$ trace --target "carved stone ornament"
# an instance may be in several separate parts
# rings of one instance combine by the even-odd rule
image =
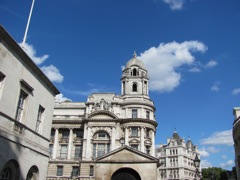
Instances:
[[[111,111],[112,110],[112,106],[111,102],[107,102],[103,99],[102,98],[100,102],[97,102],[93,105],[92,112],[94,111],[101,110]]]

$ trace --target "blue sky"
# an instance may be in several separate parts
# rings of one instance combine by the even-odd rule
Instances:
[[[234,152],[232,139],[233,107],[240,106],[240,73],[239,69],[240,45],[240,0],[213,0],[209,1],[203,0],[67,0],[36,0],[29,29],[25,48],[34,61],[52,81],[61,92],[60,99],[68,98],[74,101],[86,101],[88,95],[93,92],[113,92],[120,94],[120,85],[121,69],[133,55],[134,50],[138,53],[138,58],[144,62],[150,75],[150,97],[155,103],[156,109],[156,117],[158,124],[156,139],[156,144],[165,143],[176,129],[180,136],[186,140],[190,138],[199,148],[203,167],[215,166],[230,170],[234,165]],[[28,0],[0,0],[0,22],[4,27],[18,43],[22,42],[32,1]]]

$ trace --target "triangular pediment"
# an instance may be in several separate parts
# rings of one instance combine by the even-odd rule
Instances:
[[[117,119],[117,116],[111,112],[104,110],[97,110],[99,111],[95,111],[88,115],[88,118],[91,119]]]
[[[123,146],[123,147],[117,149],[96,159],[96,162],[120,162],[124,163],[133,162],[158,162],[158,159],[145,153],[139,151],[134,149],[127,146]]]

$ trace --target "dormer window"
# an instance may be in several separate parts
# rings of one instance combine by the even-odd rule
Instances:
[[[134,82],[132,87],[132,91],[135,92],[137,92],[137,84],[138,83]]]

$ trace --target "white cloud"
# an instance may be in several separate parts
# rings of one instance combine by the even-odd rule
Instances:
[[[216,83],[215,81],[211,88],[211,90],[216,92],[220,90],[220,86],[219,88],[220,84],[220,82],[216,81]]]
[[[45,66],[41,67],[41,69],[46,76],[53,82],[61,83],[62,82],[64,78],[63,77],[60,73],[59,71],[55,66],[51,65],[49,66]]]
[[[206,150],[204,146],[203,148],[199,149],[199,154],[200,152],[201,157],[209,157],[209,154]]]
[[[220,167],[225,168],[232,168],[230,167],[234,166],[234,161],[232,160],[228,160],[227,162],[223,163],[220,164]]]
[[[206,160],[201,160],[201,167],[204,168],[208,168],[212,167],[211,163]]]
[[[221,150],[215,148],[215,147],[212,146],[207,148],[209,152],[213,153],[217,153]]]
[[[211,135],[209,136],[211,137],[206,138],[201,140],[201,144],[206,145],[223,145],[232,146],[233,144],[232,134],[232,130],[230,130],[232,129],[223,131],[219,132],[216,132]]]
[[[211,68],[215,66],[217,66],[218,63],[216,61],[212,60],[208,62],[205,66],[205,68]]]
[[[175,42],[171,42],[166,44],[161,43],[158,47],[152,47],[144,52],[140,54],[139,60],[140,58],[144,63],[149,72],[150,82],[149,81],[150,90],[154,91],[163,92],[169,92],[178,86],[181,82],[181,74],[176,70],[180,67],[186,65],[193,65],[195,58],[192,54],[194,52],[204,52],[208,49],[204,44],[198,41],[184,41],[186,42],[179,43]]]
[[[170,7],[172,10],[181,10],[182,9],[185,2],[185,0],[163,0],[163,2],[167,3]]]
[[[236,95],[240,94],[240,88],[236,88],[234,89],[233,89],[231,93],[232,95]]]
[[[66,101],[70,101],[71,103],[71,99],[69,99],[65,97],[64,97],[62,93],[61,93],[55,96],[55,102],[60,103]]]
[[[19,44],[22,48],[28,55],[33,61],[38,66],[45,62],[45,60],[50,56],[48,55],[44,55],[40,57],[38,57],[36,56],[36,52],[35,48],[31,45],[25,42],[23,45],[23,43],[19,43]],[[43,66],[39,68],[43,71],[43,73],[51,80],[49,81],[60,83],[62,82],[64,78],[63,77],[60,73],[57,67],[51,65],[49,66]]]
[[[198,67],[194,67],[190,69],[189,68],[189,72],[201,72],[201,69],[197,68]]]
[[[26,43],[24,45],[21,43],[19,44],[22,48],[28,55],[33,61],[35,64],[39,65],[43,63],[49,56],[50,55],[44,55],[40,57],[38,57],[36,56],[36,52],[35,48],[31,45]]]

